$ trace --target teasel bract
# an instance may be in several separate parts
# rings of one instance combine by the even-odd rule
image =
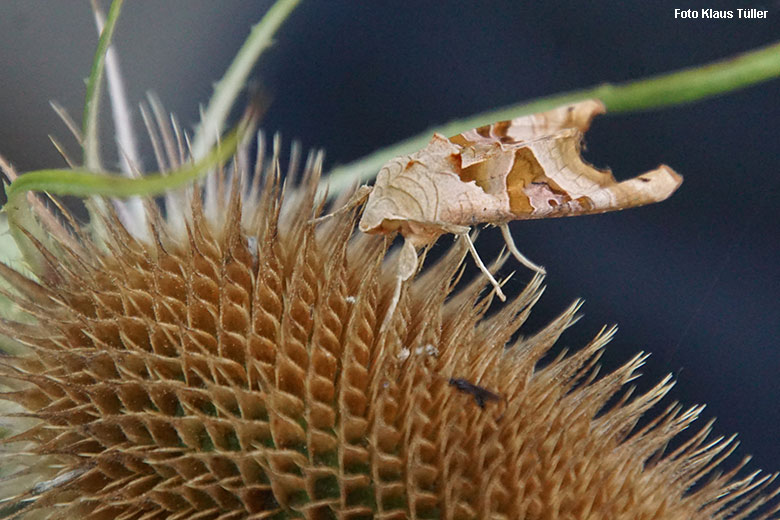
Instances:
[[[93,201],[90,223],[79,223],[65,208],[28,196],[32,229],[21,229],[36,259],[31,273],[0,265],[4,294],[14,305],[15,314],[0,322],[7,352],[0,360],[4,424],[0,517],[105,519],[190,518],[343,518],[668,519],[769,517],[774,476],[740,475],[744,462],[721,473],[718,468],[735,447],[734,438],[709,440],[709,424],[668,452],[664,448],[695,420],[702,408],[672,404],[650,421],[639,420],[670,391],[671,377],[635,398],[627,387],[646,357],[640,353],[614,372],[597,378],[597,360],[615,329],[605,330],[579,351],[536,365],[576,317],[576,303],[541,331],[518,338],[517,332],[542,292],[542,277],[536,276],[519,296],[488,314],[493,299],[482,278],[460,281],[465,250],[456,245],[407,284],[387,330],[379,331],[393,291],[394,264],[385,239],[356,233],[354,212],[316,224],[310,220],[323,210],[316,196],[323,156],[311,153],[297,182],[295,153],[285,176],[280,169],[281,144],[275,139],[271,158],[262,158],[263,140],[252,162],[245,142],[230,166],[212,173],[200,186],[166,194],[164,207],[150,197],[130,204],[114,200]],[[187,157],[174,140],[163,143],[173,165]]]

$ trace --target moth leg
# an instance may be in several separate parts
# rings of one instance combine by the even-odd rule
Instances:
[[[405,239],[404,243],[400,252],[398,259],[396,277],[396,283],[393,296],[380,328],[380,333],[384,332],[391,321],[400,298],[401,289],[403,282],[409,279],[416,272],[418,264],[417,252],[413,244],[409,239]]]
[[[499,226],[506,244],[509,250],[516,259],[523,265],[534,271],[535,271],[543,275],[546,274],[546,270],[542,267],[537,265],[532,262],[519,252],[514,242],[507,224],[505,222]]]
[[[473,243],[468,233],[464,233],[460,235],[466,242],[469,248],[471,254],[480,270],[486,275],[495,289],[497,295],[501,301],[506,301],[506,297],[502,291],[498,282],[486,267],[479,256]]]
[[[344,206],[331,213],[309,220],[309,223],[315,224],[344,213],[350,211],[365,201],[372,190],[372,187],[365,185],[361,186]]]

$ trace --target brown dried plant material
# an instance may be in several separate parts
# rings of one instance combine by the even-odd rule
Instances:
[[[417,268],[417,249],[433,243],[441,234],[450,233],[462,236],[477,264],[493,285],[499,298],[505,299],[499,284],[482,262],[469,236],[472,225],[491,224],[500,227],[509,250],[517,260],[533,270],[544,273],[543,269],[526,259],[514,244],[507,225],[509,221],[581,215],[619,210],[665,200],[679,187],[683,179],[666,165],[618,183],[609,171],[595,168],[582,160],[580,150],[582,138],[595,115],[605,112],[604,104],[596,100],[588,100],[548,111],[474,129],[450,138],[435,134],[427,146],[414,154],[393,159],[383,166],[371,191],[362,191],[368,198],[359,226],[363,232],[387,234],[398,231],[405,239],[399,259],[396,294],[400,292],[400,284],[412,276]]]
[[[596,361],[614,330],[604,331],[578,352],[535,369],[537,362],[575,318],[576,304],[542,331],[511,341],[542,291],[540,275],[519,295],[490,316],[480,280],[454,288],[467,249],[459,244],[405,287],[388,329],[379,330],[394,290],[394,266],[384,266],[384,240],[354,231],[355,216],[343,214],[318,227],[310,223],[320,162],[310,162],[299,190],[288,187],[282,202],[274,175],[245,192],[246,178],[213,178],[204,196],[196,193],[180,199],[183,228],[173,226],[146,200],[148,230],[138,239],[110,212],[90,228],[75,225],[67,241],[54,227],[51,247],[37,242],[47,266],[31,280],[2,265],[3,289],[28,316],[28,321],[0,320],[0,332],[15,343],[16,353],[0,359],[1,401],[11,435],[0,443],[0,518],[127,519],[423,519],[632,519],[684,520],[743,518],[769,500],[771,477],[736,474],[741,465],[718,474],[721,459],[734,448],[731,440],[708,440],[709,425],[667,455],[664,447],[695,420],[702,407],[671,405],[648,425],[637,429],[637,421],[671,389],[669,378],[645,394],[613,402],[645,358],[640,354],[611,374],[595,378]]]

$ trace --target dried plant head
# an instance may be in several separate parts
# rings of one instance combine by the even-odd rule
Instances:
[[[458,285],[465,249],[457,246],[423,269],[404,289],[389,328],[379,331],[394,289],[392,260],[384,261],[387,241],[355,232],[356,214],[343,214],[318,225],[309,220],[321,210],[315,196],[322,164],[321,155],[312,155],[301,169],[293,156],[284,186],[280,185],[280,142],[275,141],[271,159],[256,158],[257,171],[249,172],[246,145],[229,168],[212,174],[201,187],[167,194],[163,210],[154,200],[95,204],[91,223],[81,224],[61,207],[59,219],[40,200],[31,198],[30,219],[39,230],[22,229],[39,257],[31,274],[1,264],[2,292],[19,312],[0,321],[8,352],[0,361],[4,424],[10,431],[2,441],[0,518],[156,519],[321,518],[690,519],[741,518],[769,508],[771,476],[738,476],[742,463],[720,474],[719,465],[734,448],[733,438],[709,440],[710,424],[667,453],[664,447],[695,420],[702,408],[673,405],[643,426],[637,423],[672,387],[669,377],[643,395],[633,397],[624,389],[646,357],[641,353],[613,373],[596,378],[596,362],[615,329],[605,330],[582,349],[537,368],[537,363],[575,319],[577,303],[538,333],[512,341],[542,292],[542,277],[535,277],[522,293],[491,315],[483,278]],[[174,145],[167,160],[181,161]]]

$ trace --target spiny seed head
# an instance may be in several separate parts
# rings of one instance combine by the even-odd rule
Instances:
[[[169,194],[165,217],[151,199],[134,206],[107,201],[94,207],[90,226],[54,219],[40,203],[31,207],[34,225],[23,230],[38,267],[31,277],[1,265],[4,293],[26,317],[0,321],[0,329],[16,352],[0,359],[6,422],[12,431],[3,441],[0,517],[105,519],[220,518],[676,519],[743,518],[765,504],[771,495],[763,494],[774,477],[734,478],[741,465],[722,474],[713,471],[734,446],[731,439],[708,441],[709,425],[668,455],[664,446],[693,422],[702,408],[672,405],[644,427],[638,421],[672,386],[668,378],[643,395],[613,401],[645,359],[641,353],[611,374],[595,378],[596,361],[614,330],[603,331],[585,348],[537,369],[536,364],[575,318],[576,304],[540,332],[509,344],[542,291],[539,276],[519,295],[490,316],[482,279],[454,290],[465,250],[456,246],[407,284],[388,329],[378,332],[393,292],[394,264],[384,261],[386,242],[355,232],[355,215],[340,215],[323,224],[312,225],[321,160],[309,160],[300,188],[279,190],[277,149],[261,181],[250,182],[243,162],[237,160],[230,174],[214,174],[204,188]]]

